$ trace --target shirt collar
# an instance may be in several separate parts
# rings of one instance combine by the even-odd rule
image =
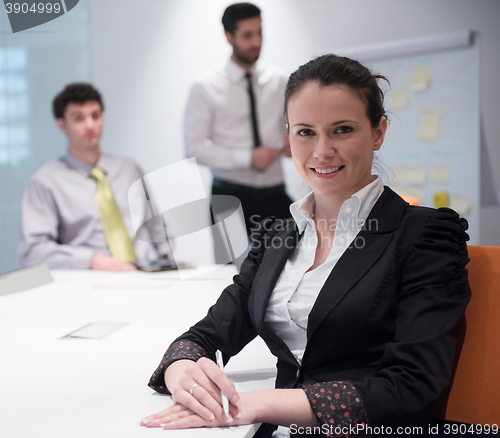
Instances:
[[[94,166],[75,157],[68,152],[62,159],[68,166],[80,172],[85,175],[89,175],[91,170]],[[107,175],[106,162],[107,160],[105,154],[101,153],[99,159],[95,167],[100,168]]]
[[[372,181],[345,201],[341,207],[339,215],[346,211],[350,208],[356,219],[356,223],[364,223],[373,207],[376,202],[384,190],[381,178],[376,175],[372,175]],[[303,198],[291,204],[290,209],[291,214],[297,225],[300,234],[304,231],[308,223],[314,226],[314,213],[315,203],[314,192],[311,192]]]
[[[226,69],[229,77],[231,81],[236,82],[240,81],[244,79],[247,71],[238,65],[230,58],[227,65]],[[254,63],[248,71],[254,76],[256,75],[257,71],[257,63]]]
[[[372,182],[360,190],[352,196],[357,196],[360,201],[360,206],[358,214],[358,220],[364,223],[368,217],[373,207],[383,192],[384,188],[382,180],[378,175],[372,175]]]
[[[315,201],[314,194],[315,193],[311,192],[303,198],[295,202],[290,205],[290,212],[297,225],[300,235],[304,231],[308,223],[314,224],[314,213]]]

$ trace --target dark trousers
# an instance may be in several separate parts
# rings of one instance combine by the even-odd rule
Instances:
[[[255,227],[260,221],[267,217],[272,216],[284,219],[290,217],[289,207],[292,201],[285,192],[285,188],[283,184],[278,186],[259,189],[227,182],[214,178],[212,188],[212,195],[227,195],[237,198],[241,204],[248,236],[250,236],[251,229]],[[226,211],[234,210],[238,207],[238,203],[230,199],[212,197],[212,221],[214,216]],[[227,252],[221,236],[216,229],[214,232],[214,250],[216,263],[226,263],[227,259]],[[240,266],[247,254],[249,247],[246,252],[237,258],[236,265]]]
[[[248,235],[250,235],[250,230],[256,226],[259,222],[268,217],[273,216],[283,219],[290,217],[289,207],[292,201],[286,193],[284,184],[268,188],[256,188],[232,183],[214,178],[212,188],[212,195],[228,195],[238,198],[241,203]]]

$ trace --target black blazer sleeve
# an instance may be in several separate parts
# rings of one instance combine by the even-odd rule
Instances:
[[[233,277],[233,283],[224,289],[217,301],[208,311],[207,316],[193,326],[185,333],[176,339],[168,349],[158,367],[153,374],[148,384],[152,388],[159,392],[167,393],[163,380],[163,374],[166,368],[173,362],[180,359],[186,359],[197,360],[201,357],[208,357],[215,361],[215,353],[217,349],[221,350],[225,363],[251,341],[255,338],[257,334],[249,314],[248,302],[251,289],[261,263],[266,245],[264,240],[273,236],[272,226],[275,221],[274,217],[262,221],[257,231],[252,234],[252,248],[242,265],[239,274]]]
[[[386,418],[411,414],[426,410],[438,397],[449,381],[456,340],[456,329],[470,298],[470,293],[465,266],[468,261],[466,245],[467,235],[467,222],[450,209],[431,210],[425,209],[426,219],[416,239],[400,248],[395,264],[398,281],[396,313],[394,317],[394,340],[386,345],[376,373],[371,376],[353,381],[364,403],[370,422],[383,422]],[[412,225],[410,220],[406,228]]]

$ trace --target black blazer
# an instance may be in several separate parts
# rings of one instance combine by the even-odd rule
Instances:
[[[467,279],[466,221],[449,209],[434,209],[410,206],[391,190],[386,187],[354,242],[342,256],[326,281],[310,313],[307,332],[308,343],[300,366],[286,345],[264,321],[268,301],[286,261],[295,249],[299,236],[293,220],[266,219],[253,236],[253,247],[232,285],[226,288],[207,316],[177,340],[191,340],[203,346],[211,357],[215,357],[215,350],[220,347],[226,362],[257,335],[261,336],[277,359],[277,388],[293,388],[309,383],[348,380],[355,386],[364,403],[370,424],[418,424],[418,419],[427,418],[432,405],[449,381],[456,338],[456,329],[470,298],[470,290]]]

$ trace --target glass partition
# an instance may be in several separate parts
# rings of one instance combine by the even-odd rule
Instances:
[[[90,80],[90,60],[89,9],[88,2],[81,1],[64,14],[49,22],[27,30],[13,33],[6,8],[0,3],[0,273],[17,268],[17,248],[20,234],[21,218],[20,206],[24,187],[30,176],[45,163],[65,153],[66,147],[65,137],[58,131],[51,110],[52,98],[69,82]]]

